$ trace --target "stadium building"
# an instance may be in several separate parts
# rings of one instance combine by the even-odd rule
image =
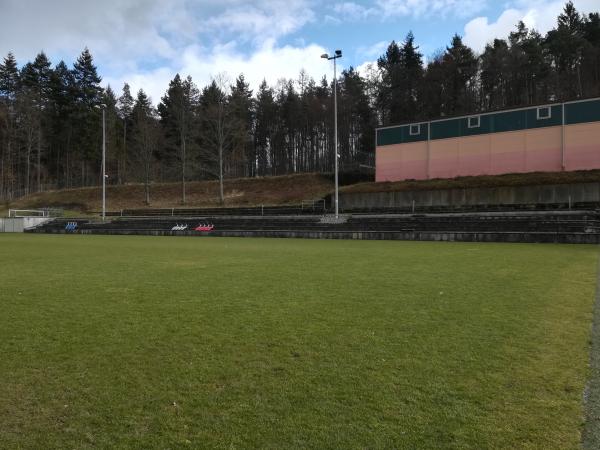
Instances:
[[[449,178],[461,176],[492,175],[541,171],[549,172],[600,169],[600,98],[561,103],[514,109],[378,128],[376,135],[376,181],[397,181],[410,179]]]

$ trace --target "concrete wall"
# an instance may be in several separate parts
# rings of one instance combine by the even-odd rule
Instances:
[[[366,193],[346,193],[340,192],[340,210],[384,208],[393,208],[406,209],[411,208],[414,200],[416,208],[437,207],[450,207],[454,208],[463,206],[556,204],[581,203],[600,203],[600,183],[580,183],[576,184],[566,184],[531,186],[431,190]]]
[[[375,231],[349,232],[339,231],[275,231],[271,230],[223,231],[215,231],[208,234],[193,233],[188,231],[180,232],[149,230],[82,230],[81,234],[132,235],[175,236],[181,236],[205,238],[226,237],[299,238],[312,239],[343,239],[366,240],[401,240],[424,241],[451,241],[474,242],[505,242],[554,243],[589,244],[600,244],[600,233],[553,233],[519,232],[449,232],[427,231],[399,231],[395,232]]]
[[[563,170],[563,126],[556,126],[513,131],[399,144],[378,146],[376,150],[376,181],[398,181],[410,179],[443,178],[451,178],[463,176],[492,175],[510,173],[522,173],[538,171],[550,172]],[[600,168],[600,122],[592,122],[564,126],[564,170],[583,170]]]
[[[49,218],[36,217],[26,217],[22,218],[0,218],[0,232],[23,232],[24,230],[33,228],[46,222],[52,219]]]
[[[24,218],[0,218],[0,232],[24,232]]]

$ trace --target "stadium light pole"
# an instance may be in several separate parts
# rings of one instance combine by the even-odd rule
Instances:
[[[106,104],[101,104],[96,106],[102,110],[102,221],[105,221],[106,211],[106,125],[105,115],[106,109]]]
[[[334,66],[334,139],[335,183],[335,217],[338,218],[339,216],[339,198],[338,193],[339,189],[338,174],[338,147],[337,112],[337,84],[336,61],[337,59],[342,57],[342,50],[335,50],[335,54],[332,56],[330,56],[326,53],[320,56],[321,58],[329,60],[333,60]]]

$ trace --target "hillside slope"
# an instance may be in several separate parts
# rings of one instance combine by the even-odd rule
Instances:
[[[254,178],[229,179],[225,181],[225,206],[278,205],[299,203],[305,200],[321,198],[331,192],[334,187],[333,182],[327,176],[318,174],[298,174],[294,175]],[[107,187],[107,210],[112,211],[147,207],[158,208],[167,208],[181,206],[181,183],[161,183],[152,185],[150,191],[150,206],[144,203],[144,184],[130,184]],[[80,212],[93,212],[101,209],[101,187],[81,188],[60,190],[33,194],[6,205],[6,209],[10,208],[17,209],[52,207],[59,207]],[[185,207],[219,206],[219,185],[217,181],[187,182]]]
[[[557,172],[537,172],[496,175],[468,176],[449,179],[411,180],[392,182],[373,182],[359,183],[342,187],[339,192],[346,193],[394,192],[400,191],[423,190],[458,189],[490,187],[513,186],[541,185],[556,184],[581,183],[600,182],[600,170],[591,170],[587,171]]]

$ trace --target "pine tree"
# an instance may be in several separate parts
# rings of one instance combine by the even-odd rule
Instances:
[[[268,86],[265,79],[259,86],[256,98],[256,104],[254,130],[254,149],[256,156],[256,175],[261,176],[267,175],[271,173],[271,167],[273,144],[273,137],[275,133],[277,117],[277,106],[275,102],[273,89]]]
[[[133,119],[133,142],[136,155],[142,167],[144,187],[144,201],[148,206],[150,203],[150,187],[153,163],[157,149],[159,137],[158,123],[155,117],[156,113],[148,97],[142,89],[139,89],[132,113]]]
[[[558,94],[558,98],[562,100],[567,100],[583,96],[583,91],[581,71],[581,64],[585,43],[583,36],[584,28],[584,22],[581,16],[570,0],[565,6],[563,11],[558,17],[558,24],[557,28],[548,32],[546,39],[546,44],[551,54],[556,71],[556,78],[554,90]]]
[[[103,94],[102,101],[105,109],[106,137],[106,154],[107,174],[109,174],[108,182],[113,182],[118,181],[118,177],[113,181],[112,173],[118,172],[119,159],[117,141],[117,137],[119,134],[119,125],[120,123],[117,106],[118,101],[115,94],[110,85],[108,85]]]
[[[199,95],[199,91],[189,76],[183,81],[178,73],[173,80],[169,83],[169,87],[165,95],[158,106],[158,110],[167,141],[176,152],[180,165],[180,172],[182,192],[182,204],[186,204],[186,182],[188,175],[188,162],[190,158],[190,151],[193,147],[194,140],[191,137],[191,133],[194,129],[196,111],[198,107]]]
[[[118,183],[121,184],[124,182],[127,170],[128,152],[127,148],[128,142],[128,129],[131,125],[134,100],[131,94],[130,87],[127,83],[124,83],[121,96],[119,97],[117,105],[118,110],[118,114],[122,122],[123,135],[121,144],[119,147],[119,155],[117,169],[117,173]]]
[[[254,176],[254,162],[255,158],[253,154],[251,133],[254,117],[252,92],[249,88],[249,84],[245,80],[241,73],[236,80],[234,85],[230,87],[229,107],[231,112],[231,118],[235,123],[238,128],[234,133],[231,167],[229,168],[229,172],[238,176]]]
[[[382,79],[377,102],[379,108],[382,116],[381,120],[382,124],[396,123],[401,120],[402,112],[399,107],[401,103],[399,86],[401,82],[401,67],[402,57],[400,49],[396,42],[392,41],[388,47],[385,55],[381,56],[378,60],[378,67],[382,74]]]
[[[17,127],[15,105],[17,92],[19,88],[19,72],[16,59],[12,53],[8,53],[0,67],[0,119],[0,123],[2,132],[0,144],[1,151],[0,156],[0,197],[12,198],[15,193],[19,173],[18,162],[16,152],[16,129]]]
[[[93,62],[92,54],[86,47],[74,64],[73,73],[76,103],[74,114],[75,118],[75,130],[74,137],[80,154],[81,170],[80,185],[87,185],[89,177],[89,162],[98,162],[101,138],[101,113],[99,108],[102,100],[102,90],[100,86],[101,78],[97,73],[97,69]],[[100,164],[95,163],[96,171],[94,175],[99,175]]]
[[[481,72],[480,76],[481,84],[481,105],[483,110],[496,109],[504,107],[507,101],[506,94],[507,86],[510,76],[508,72],[509,58],[509,50],[508,43],[502,39],[494,39],[493,44],[487,44],[483,53],[480,58],[481,64]]]
[[[42,149],[46,146],[45,133],[50,118],[48,114],[48,105],[50,100],[51,88],[50,80],[52,75],[51,64],[43,52],[37,55],[33,63],[27,63],[23,68],[21,72],[21,90],[28,100],[26,106],[26,113],[31,116],[28,124],[35,129],[30,131],[35,133],[36,155],[36,179],[37,191],[41,191],[42,153]],[[27,165],[30,163],[28,154]],[[28,143],[29,141],[29,130],[28,132]],[[29,193],[29,186],[27,190]]]
[[[584,96],[595,96],[600,95],[600,13],[590,13],[586,19],[584,25],[583,36],[585,40],[582,58],[581,69],[583,89]]]
[[[71,168],[73,161],[71,149],[73,130],[73,116],[76,102],[75,93],[75,83],[72,72],[68,68],[64,61],[60,61],[55,67],[51,74],[50,83],[50,92],[52,139],[51,147],[55,153],[48,160],[54,162],[55,183],[60,187],[71,187]]]
[[[341,139],[340,151],[342,168],[347,167],[353,170],[359,170],[361,165],[373,166],[374,162],[374,142],[373,137],[376,123],[374,113],[370,106],[366,91],[366,83],[351,66],[350,69],[342,73],[340,112],[339,126]]]
[[[219,181],[219,202],[224,205],[224,179],[227,175],[227,165],[239,127],[231,113],[226,92],[227,83],[224,75],[219,75],[206,87],[202,91],[200,99],[200,156],[204,170],[216,177]]]
[[[93,62],[93,58],[87,46],[74,64],[73,74],[78,93],[78,101],[87,107],[92,108],[101,104],[102,90],[100,83],[102,79],[97,73],[97,69]]]
[[[475,58],[473,51],[468,47],[464,45],[460,36],[456,35],[452,38],[451,46],[447,47],[442,59],[443,84],[442,112],[446,114],[454,114],[467,113],[476,110],[476,77],[478,66],[477,58]]]
[[[7,100],[14,100],[17,91],[19,87],[19,72],[16,59],[10,51],[0,66],[0,98]]]
[[[400,103],[399,121],[414,120],[419,116],[420,105],[419,92],[422,83],[423,71],[422,54],[418,52],[418,46],[414,46],[414,37],[411,31],[409,32],[400,50],[401,62],[401,70],[399,74],[399,94],[398,99]]]

